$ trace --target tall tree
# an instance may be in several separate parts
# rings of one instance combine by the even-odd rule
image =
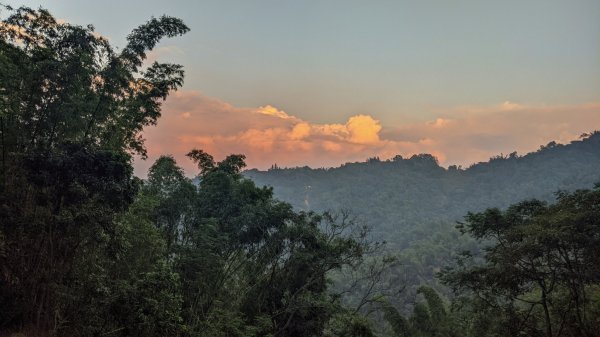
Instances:
[[[152,212],[152,216],[155,226],[161,230],[166,241],[169,252],[172,253],[175,245],[180,244],[189,239],[190,224],[193,220],[193,211],[197,196],[197,191],[191,180],[185,177],[183,170],[178,166],[172,156],[161,156],[149,169],[147,182],[142,189],[141,194],[146,197],[151,198],[157,203]]]
[[[452,322],[454,318],[447,313],[446,305],[437,292],[433,289],[427,286],[420,286],[417,292],[422,295],[424,301],[418,301],[414,304],[412,315],[407,319],[399,313],[396,308],[386,301],[382,302],[382,308],[385,320],[389,323],[395,336],[400,337],[430,337],[461,336]]]
[[[217,163],[212,156],[200,150],[193,150],[189,155],[200,168],[198,195],[193,220],[186,224],[192,227],[185,233],[193,233],[189,242],[182,242],[178,256],[184,291],[184,312],[191,332],[208,336],[264,336],[316,336],[322,334],[328,321],[341,310],[339,297],[329,291],[329,272],[361,261],[365,249],[364,232],[359,228],[352,232],[352,225],[327,214],[321,216],[311,213],[295,212],[290,205],[274,199],[271,188],[259,188],[239,174],[245,164],[243,155],[232,155]]]
[[[110,243],[117,233],[116,216],[125,211],[134,199],[139,183],[132,175],[131,153],[146,154],[140,133],[143,127],[155,123],[160,114],[161,103],[170,91],[182,86],[183,74],[181,66],[156,62],[142,69],[146,54],[160,39],[184,34],[188,29],[179,19],[168,17],[154,18],[134,30],[127,38],[127,44],[121,52],[115,52],[106,39],[95,33],[92,26],[83,27],[59,22],[45,9],[15,8],[2,6],[8,15],[0,24],[0,229],[5,248],[0,256],[0,311],[0,327],[34,331],[33,335],[69,334],[80,335],[105,333],[108,326],[95,318],[98,314],[81,311],[85,302],[96,296],[106,296],[97,292],[108,284],[109,276],[95,277],[103,273],[103,258],[110,255]],[[91,277],[98,287],[91,290]]]
[[[558,192],[556,203],[551,205],[535,200],[526,201],[513,205],[505,211],[489,209],[481,213],[468,214],[462,228],[464,232],[489,243],[481,261],[467,253],[459,261],[458,265],[443,272],[443,280],[457,290],[469,291],[481,299],[497,312],[504,313],[497,319],[506,319],[506,325],[512,327],[510,334],[523,333],[550,337],[563,336],[596,336],[600,325],[598,320],[600,300],[597,295],[600,278],[599,260],[600,248],[600,184],[594,190],[579,190],[572,193]]]

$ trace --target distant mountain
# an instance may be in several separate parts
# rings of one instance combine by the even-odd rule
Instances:
[[[557,190],[574,190],[580,188],[591,188],[596,182],[600,182],[600,132],[595,132],[565,146],[552,142],[529,154],[520,156],[515,153],[495,157],[464,169],[452,166],[447,169],[439,166],[435,157],[427,154],[415,155],[407,159],[397,156],[391,160],[382,161],[377,158],[371,158],[365,162],[347,163],[338,168],[312,169],[308,167],[292,168],[273,168],[267,171],[249,170],[243,173],[258,185],[273,186],[276,197],[290,203],[299,209],[309,209],[314,211],[348,209],[374,227],[374,235],[388,238],[390,233],[405,231],[413,225],[427,223],[454,222],[461,219],[468,211],[479,211],[489,207],[504,207],[524,199],[535,198],[552,201]]]

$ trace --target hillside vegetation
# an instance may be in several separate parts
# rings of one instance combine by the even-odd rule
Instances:
[[[276,197],[290,203],[298,209],[317,211],[332,209],[350,209],[374,227],[376,234],[389,239],[393,233],[427,222],[454,222],[462,219],[467,212],[480,211],[489,207],[506,207],[512,203],[525,199],[535,198],[548,201],[554,200],[554,193],[558,190],[572,190],[589,187],[600,180],[600,133],[594,132],[566,145],[553,142],[541,147],[538,151],[522,156],[512,153],[491,158],[488,162],[482,162],[463,169],[452,166],[447,169],[438,165],[436,158],[427,154],[416,155],[405,159],[399,156],[384,162],[375,157],[363,162],[345,164],[340,167],[327,169],[302,167],[296,168],[273,168],[267,171],[247,170],[244,174],[258,185],[272,186]]]
[[[92,29],[63,22],[42,9],[0,7],[8,15],[0,23],[0,336],[49,337],[101,336],[256,337],[430,337],[597,336],[600,326],[600,184],[592,188],[599,175],[599,133],[565,146],[552,143],[525,157],[501,156],[465,170],[441,168],[430,154],[383,162],[376,159],[328,170],[274,169],[268,172],[248,171],[244,177],[245,155],[233,154],[219,162],[201,149],[191,149],[187,156],[198,166],[195,180],[188,178],[172,156],[161,155],[150,168],[146,180],[133,176],[132,155],[147,156],[142,130],[160,119],[163,101],[183,84],[184,73],[181,65],[155,62],[147,66],[147,56],[161,39],[185,34],[189,29],[180,19],[166,16],[151,19],[128,34],[125,47],[118,50]],[[275,187],[276,194],[295,205],[276,199],[272,187],[260,187],[246,176]],[[574,191],[551,194],[558,189],[579,189]],[[459,229],[453,225],[465,215]]]
[[[404,313],[412,312],[418,291],[423,284],[429,285],[447,296],[451,296],[448,288],[441,284],[435,276],[446,266],[454,264],[459,252],[468,251],[477,256],[483,255],[483,244],[456,229],[457,222],[462,222],[469,212],[480,212],[492,207],[503,209],[523,200],[536,199],[547,202],[555,202],[557,191],[572,191],[589,188],[600,181],[600,132],[581,135],[580,139],[564,145],[551,142],[535,152],[520,156],[515,153],[493,157],[488,161],[475,164],[465,169],[454,166],[442,168],[433,156],[426,154],[415,155],[406,159],[399,156],[385,162],[374,157],[364,162],[348,163],[336,168],[280,168],[276,166],[267,171],[248,170],[243,173],[258,185],[272,186],[275,197],[288,202],[298,209],[318,211],[345,209],[372,228],[372,239],[385,241],[388,251],[397,261],[389,269],[383,282],[385,287],[395,289],[400,283],[405,291],[389,300]]]

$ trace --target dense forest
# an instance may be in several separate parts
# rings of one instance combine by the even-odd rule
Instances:
[[[307,167],[283,168],[274,165],[268,171],[248,170],[243,173],[258,185],[272,186],[277,198],[291,203],[296,209],[319,211],[345,209],[372,227],[371,235],[374,240],[386,240],[388,249],[396,256],[397,261],[387,278],[389,282],[402,283],[405,287],[403,294],[395,297],[395,305],[407,311],[412,310],[418,288],[424,283],[442,292],[449,291],[435,277],[442,267],[453,262],[460,250],[478,251],[480,246],[471,236],[461,236],[455,225],[469,212],[479,212],[491,207],[505,208],[522,200],[537,199],[549,202],[556,201],[556,191],[573,191],[590,187],[600,180],[600,131],[581,135],[580,139],[565,145],[554,142],[541,146],[537,151],[521,156],[516,153],[495,156],[488,161],[475,164],[467,168],[452,166],[445,168],[439,166],[435,157],[427,154],[414,155],[408,159],[398,156],[389,160],[369,159],[364,162],[348,163],[336,168],[311,169]]]
[[[278,184],[258,179],[263,174],[245,169],[245,155],[233,154],[220,161],[200,149],[190,149],[188,156],[199,168],[194,179],[189,178],[168,154],[155,161],[144,180],[133,176],[132,157],[146,155],[142,129],[159,121],[163,100],[183,85],[184,73],[181,65],[155,62],[148,65],[147,55],[161,39],[185,34],[189,29],[180,19],[166,16],[151,19],[128,34],[126,46],[118,50],[89,26],[83,27],[56,20],[47,10],[1,6],[0,48],[0,336],[450,336],[597,336],[600,329],[600,186],[592,187],[598,176],[598,133],[567,146],[553,144],[525,157],[511,155],[466,169],[441,169],[430,155],[383,162],[376,159],[331,170],[275,169],[262,177],[277,176]],[[442,250],[449,258],[428,260]],[[463,219],[455,230],[454,219]],[[427,276],[416,269],[427,267]],[[413,268],[403,269],[410,260]]]
[[[243,174],[260,185],[273,186],[277,198],[289,202],[298,209],[320,211],[331,209],[351,209],[374,224],[377,231],[388,238],[390,233],[419,223],[440,221],[449,222],[461,220],[468,211],[480,211],[490,207],[506,207],[520,200],[533,198],[549,201],[555,200],[554,193],[558,190],[573,190],[583,188],[588,188],[600,180],[600,131],[582,135],[581,139],[565,145],[554,142],[541,146],[538,151],[520,157],[516,152],[506,155],[499,155],[486,162],[477,163],[465,169],[453,165],[446,169],[438,165],[436,158],[428,154],[421,154],[406,158],[400,156],[384,161],[374,157],[364,162],[348,163],[336,168],[311,169],[307,167],[293,168],[280,168],[275,163],[269,171],[247,170]]]

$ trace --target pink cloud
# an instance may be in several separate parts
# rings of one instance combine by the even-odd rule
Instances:
[[[474,162],[483,161],[494,155],[516,151],[523,153],[535,150],[541,145],[553,140],[564,143],[577,138],[581,133],[600,128],[600,104],[553,107],[536,107],[507,102],[492,107],[461,107],[442,112],[438,118],[417,124],[393,126],[384,126],[373,116],[365,114],[353,116],[343,123],[317,124],[288,114],[280,108],[267,105],[256,108],[241,108],[196,92],[182,91],[173,94],[164,105],[163,114],[157,126],[145,129],[149,159],[145,161],[135,160],[136,173],[144,177],[148,168],[160,154],[172,154],[190,175],[196,173],[195,166],[184,155],[193,148],[200,148],[214,155],[217,161],[232,153],[246,154],[248,167],[267,168],[276,163],[280,166],[303,166],[322,167],[337,166],[348,161],[362,161],[370,157],[391,158],[398,154],[408,156],[418,153],[430,153],[436,156],[442,165],[460,164],[464,166]]]

